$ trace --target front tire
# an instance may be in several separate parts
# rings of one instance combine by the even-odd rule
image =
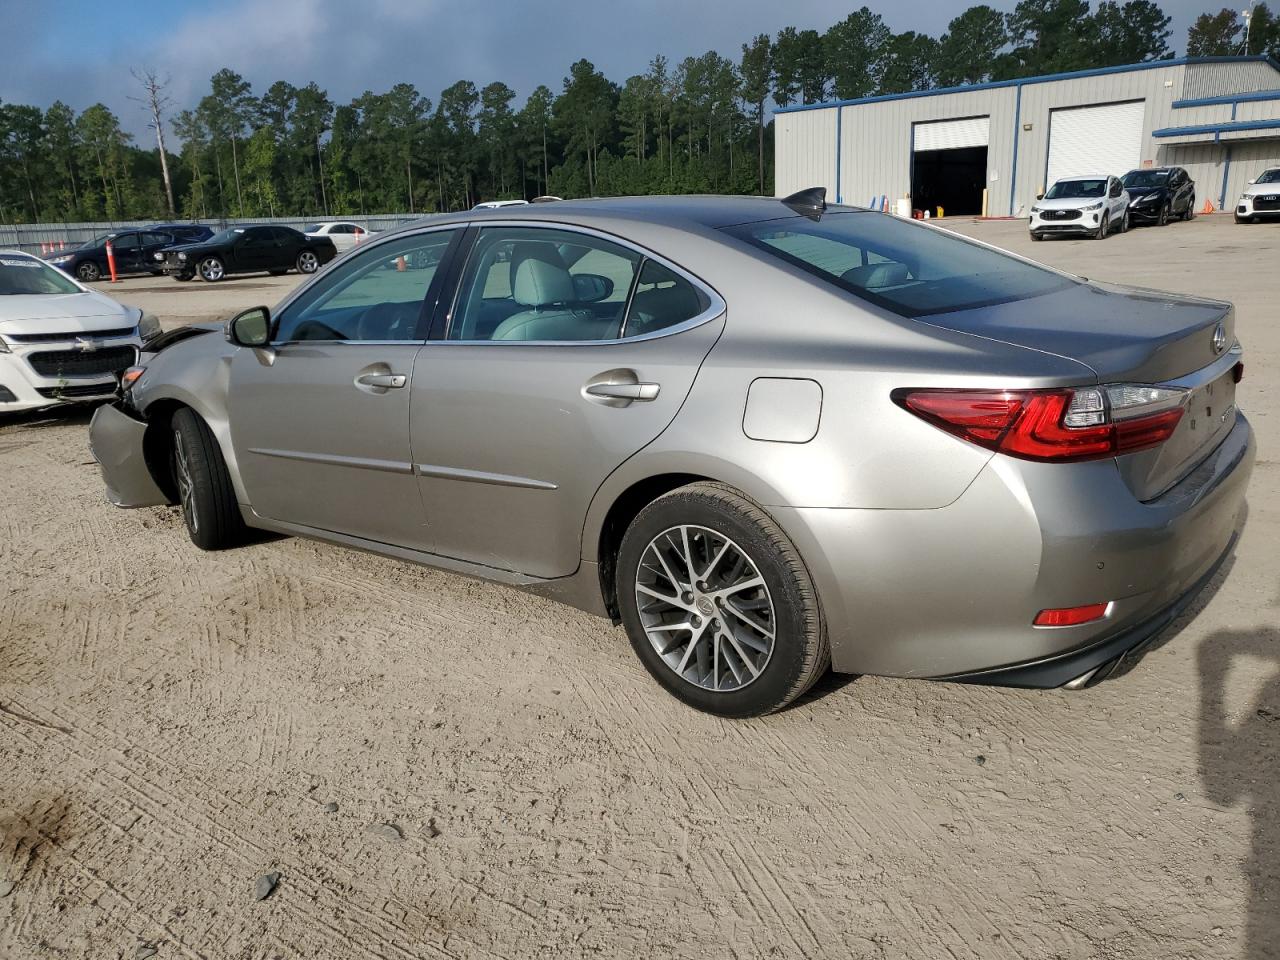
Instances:
[[[814,587],[799,553],[770,516],[754,503],[720,483],[697,483],[674,490],[646,506],[629,526],[623,539],[616,568],[616,588],[622,620],[635,651],[653,677],[674,696],[696,709],[726,717],[752,717],[776,711],[806,692],[830,664],[828,641]]]
[[[1110,223],[1109,214],[1104,214],[1102,220],[1093,236],[1094,239],[1101,240],[1106,238],[1110,229]]]
[[[244,541],[246,531],[228,470],[216,440],[206,423],[189,407],[175,412],[172,422],[172,465],[174,481],[190,538],[195,545],[204,550],[218,550],[237,545]]]
[[[310,251],[303,251],[298,256],[296,265],[299,272],[305,275],[313,274],[318,270],[320,266],[318,258],[314,252]]]
[[[1238,214],[1234,216],[1236,224],[1251,224],[1255,222],[1253,216],[1242,216]]]
[[[193,279],[194,274],[190,272],[184,272],[182,273],[174,274],[172,278],[179,282],[187,282]]]
[[[1170,208],[1167,203],[1161,206],[1157,219],[1157,225],[1162,227],[1168,224],[1170,213]]]
[[[101,272],[97,264],[91,261],[85,261],[78,266],[76,270],[77,277],[83,282],[88,283],[97,282],[101,277]]]
[[[197,271],[203,281],[210,282],[218,282],[224,279],[226,275],[224,263],[216,255],[205,258],[198,263]]]

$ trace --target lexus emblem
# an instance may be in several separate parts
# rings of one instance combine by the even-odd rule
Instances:
[[[75,348],[78,352],[85,353],[95,352],[98,348],[97,343],[92,339],[84,337],[77,337],[75,341]]]
[[[1219,322],[1214,331],[1212,341],[1212,346],[1215,353],[1219,354],[1223,352],[1227,345],[1227,335],[1223,323]]]

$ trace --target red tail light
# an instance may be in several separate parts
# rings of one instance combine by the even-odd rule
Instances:
[[[943,430],[982,447],[1019,458],[1039,461],[1068,462],[1105,458],[1157,446],[1171,437],[1183,414],[1183,392],[1166,388],[1126,385],[1050,390],[896,390],[891,397],[900,406]]]
[[[1047,609],[1040,611],[1034,619],[1033,626],[1052,627],[1073,626],[1091,622],[1103,618],[1107,613],[1109,603],[1103,602],[1068,608]]]

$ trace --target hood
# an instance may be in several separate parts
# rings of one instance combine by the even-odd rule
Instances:
[[[1222,323],[1229,344],[1234,342],[1234,319],[1231,304],[1109,284],[1085,282],[1036,298],[921,318],[921,322],[1036,349],[1079,361],[1092,369],[1102,382],[1157,383],[1181,377],[1211,364],[1221,354],[1213,348],[1213,333],[1218,323]]]
[[[1082,209],[1096,203],[1105,202],[1106,196],[1090,198],[1070,198],[1042,199],[1035,202],[1036,207],[1041,210],[1075,210]]]
[[[163,248],[163,252],[187,252],[201,248],[207,245],[210,238],[197,241],[187,241],[173,244]]]
[[[1271,182],[1269,183],[1260,183],[1247,185],[1242,191],[1242,195],[1250,196],[1273,195],[1280,196],[1280,182]]]
[[[20,295],[0,296],[0,332],[15,335],[24,335],[51,332],[88,332],[136,325],[137,312],[97,293],[87,291],[78,293],[51,295]]]

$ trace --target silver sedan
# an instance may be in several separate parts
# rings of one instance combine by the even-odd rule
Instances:
[[[1088,282],[927,225],[825,203],[820,189],[786,198],[647,198],[561,202],[437,217],[374,239],[301,286],[277,307],[246,310],[224,326],[177,329],[153,341],[124,380],[121,402],[97,411],[90,436],[112,503],[134,507],[180,502],[192,540],[206,550],[239,545],[249,527],[305,536],[472,575],[557,599],[621,623],[643,665],[683,702],[728,717],[776,711],[803,693],[826,670],[1043,687],[1083,685],[1141,649],[1183,608],[1231,552],[1255,452],[1249,424],[1233,400],[1243,367],[1231,305]]]

